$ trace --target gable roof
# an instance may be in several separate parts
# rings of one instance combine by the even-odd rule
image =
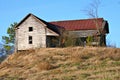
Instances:
[[[56,26],[45,21],[30,13],[24,18],[23,17],[23,21],[22,19],[15,28],[18,28],[28,17],[33,16],[34,18],[35,19],[40,23],[48,28],[58,34],[60,34],[59,29],[59,27],[56,27]]]
[[[34,16],[34,15],[30,13],[22,19],[17,25],[15,28],[19,27],[29,16]]]
[[[46,27],[58,34],[60,34],[60,29],[63,29],[71,31],[82,30],[97,30],[97,26],[100,28],[105,29],[107,34],[108,32],[109,34],[109,30],[107,20],[106,22],[103,18],[99,18],[87,19],[75,20],[71,20],[59,21],[47,22],[30,13],[21,21],[20,22],[15,28],[16,28],[24,22],[29,16],[33,16],[39,23],[41,23]]]
[[[97,25],[100,27],[102,27],[102,22],[103,24],[104,20],[103,18],[96,18],[98,19],[93,18],[95,19],[90,19],[76,20],[72,20],[60,21],[52,22],[48,22],[50,23],[57,26],[60,26],[66,30],[96,30],[97,29]]]

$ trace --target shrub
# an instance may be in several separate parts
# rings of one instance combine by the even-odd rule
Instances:
[[[91,46],[93,41],[93,37],[92,36],[88,36],[86,40],[87,40],[87,45],[90,46]]]

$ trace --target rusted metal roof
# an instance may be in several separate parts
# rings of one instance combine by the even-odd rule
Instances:
[[[62,21],[48,22],[50,23],[57,26],[61,27],[67,30],[96,30],[97,28],[101,28],[102,26],[102,24],[104,20],[103,18],[96,18],[98,19],[93,18],[95,19],[90,19],[76,20],[70,20]]]

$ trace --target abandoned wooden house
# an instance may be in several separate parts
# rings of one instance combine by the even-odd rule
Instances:
[[[32,48],[49,47],[54,47],[59,46],[65,42],[66,42],[65,37],[64,38],[65,33],[63,32],[67,32],[67,35],[73,35],[70,37],[72,37],[74,41],[74,39],[78,39],[75,41],[79,43],[75,43],[80,46],[83,45],[84,41],[85,43],[87,39],[87,37],[92,36],[93,38],[92,42],[90,42],[94,45],[101,44],[99,43],[106,45],[106,34],[110,33],[109,32],[109,29],[108,22],[102,18],[92,19],[74,20],[59,21],[51,22],[47,22],[30,13],[22,20],[20,22],[15,28],[15,34],[16,32],[15,39],[15,50],[24,50]]]

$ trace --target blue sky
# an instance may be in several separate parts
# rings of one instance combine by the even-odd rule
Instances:
[[[84,19],[89,18],[86,14],[86,13],[82,11],[88,8],[90,4],[93,0],[0,0],[0,34],[0,38],[4,35],[6,35],[6,31],[7,29],[12,23],[21,21],[28,13],[32,13],[42,19],[48,21],[66,20],[80,19]],[[107,36],[107,41],[113,45],[120,47],[120,31],[119,33],[120,27],[120,23],[119,25],[120,19],[120,10],[119,12],[120,6],[120,0],[101,0],[101,5],[99,7],[99,17],[102,17],[109,22],[109,26],[110,32]]]

